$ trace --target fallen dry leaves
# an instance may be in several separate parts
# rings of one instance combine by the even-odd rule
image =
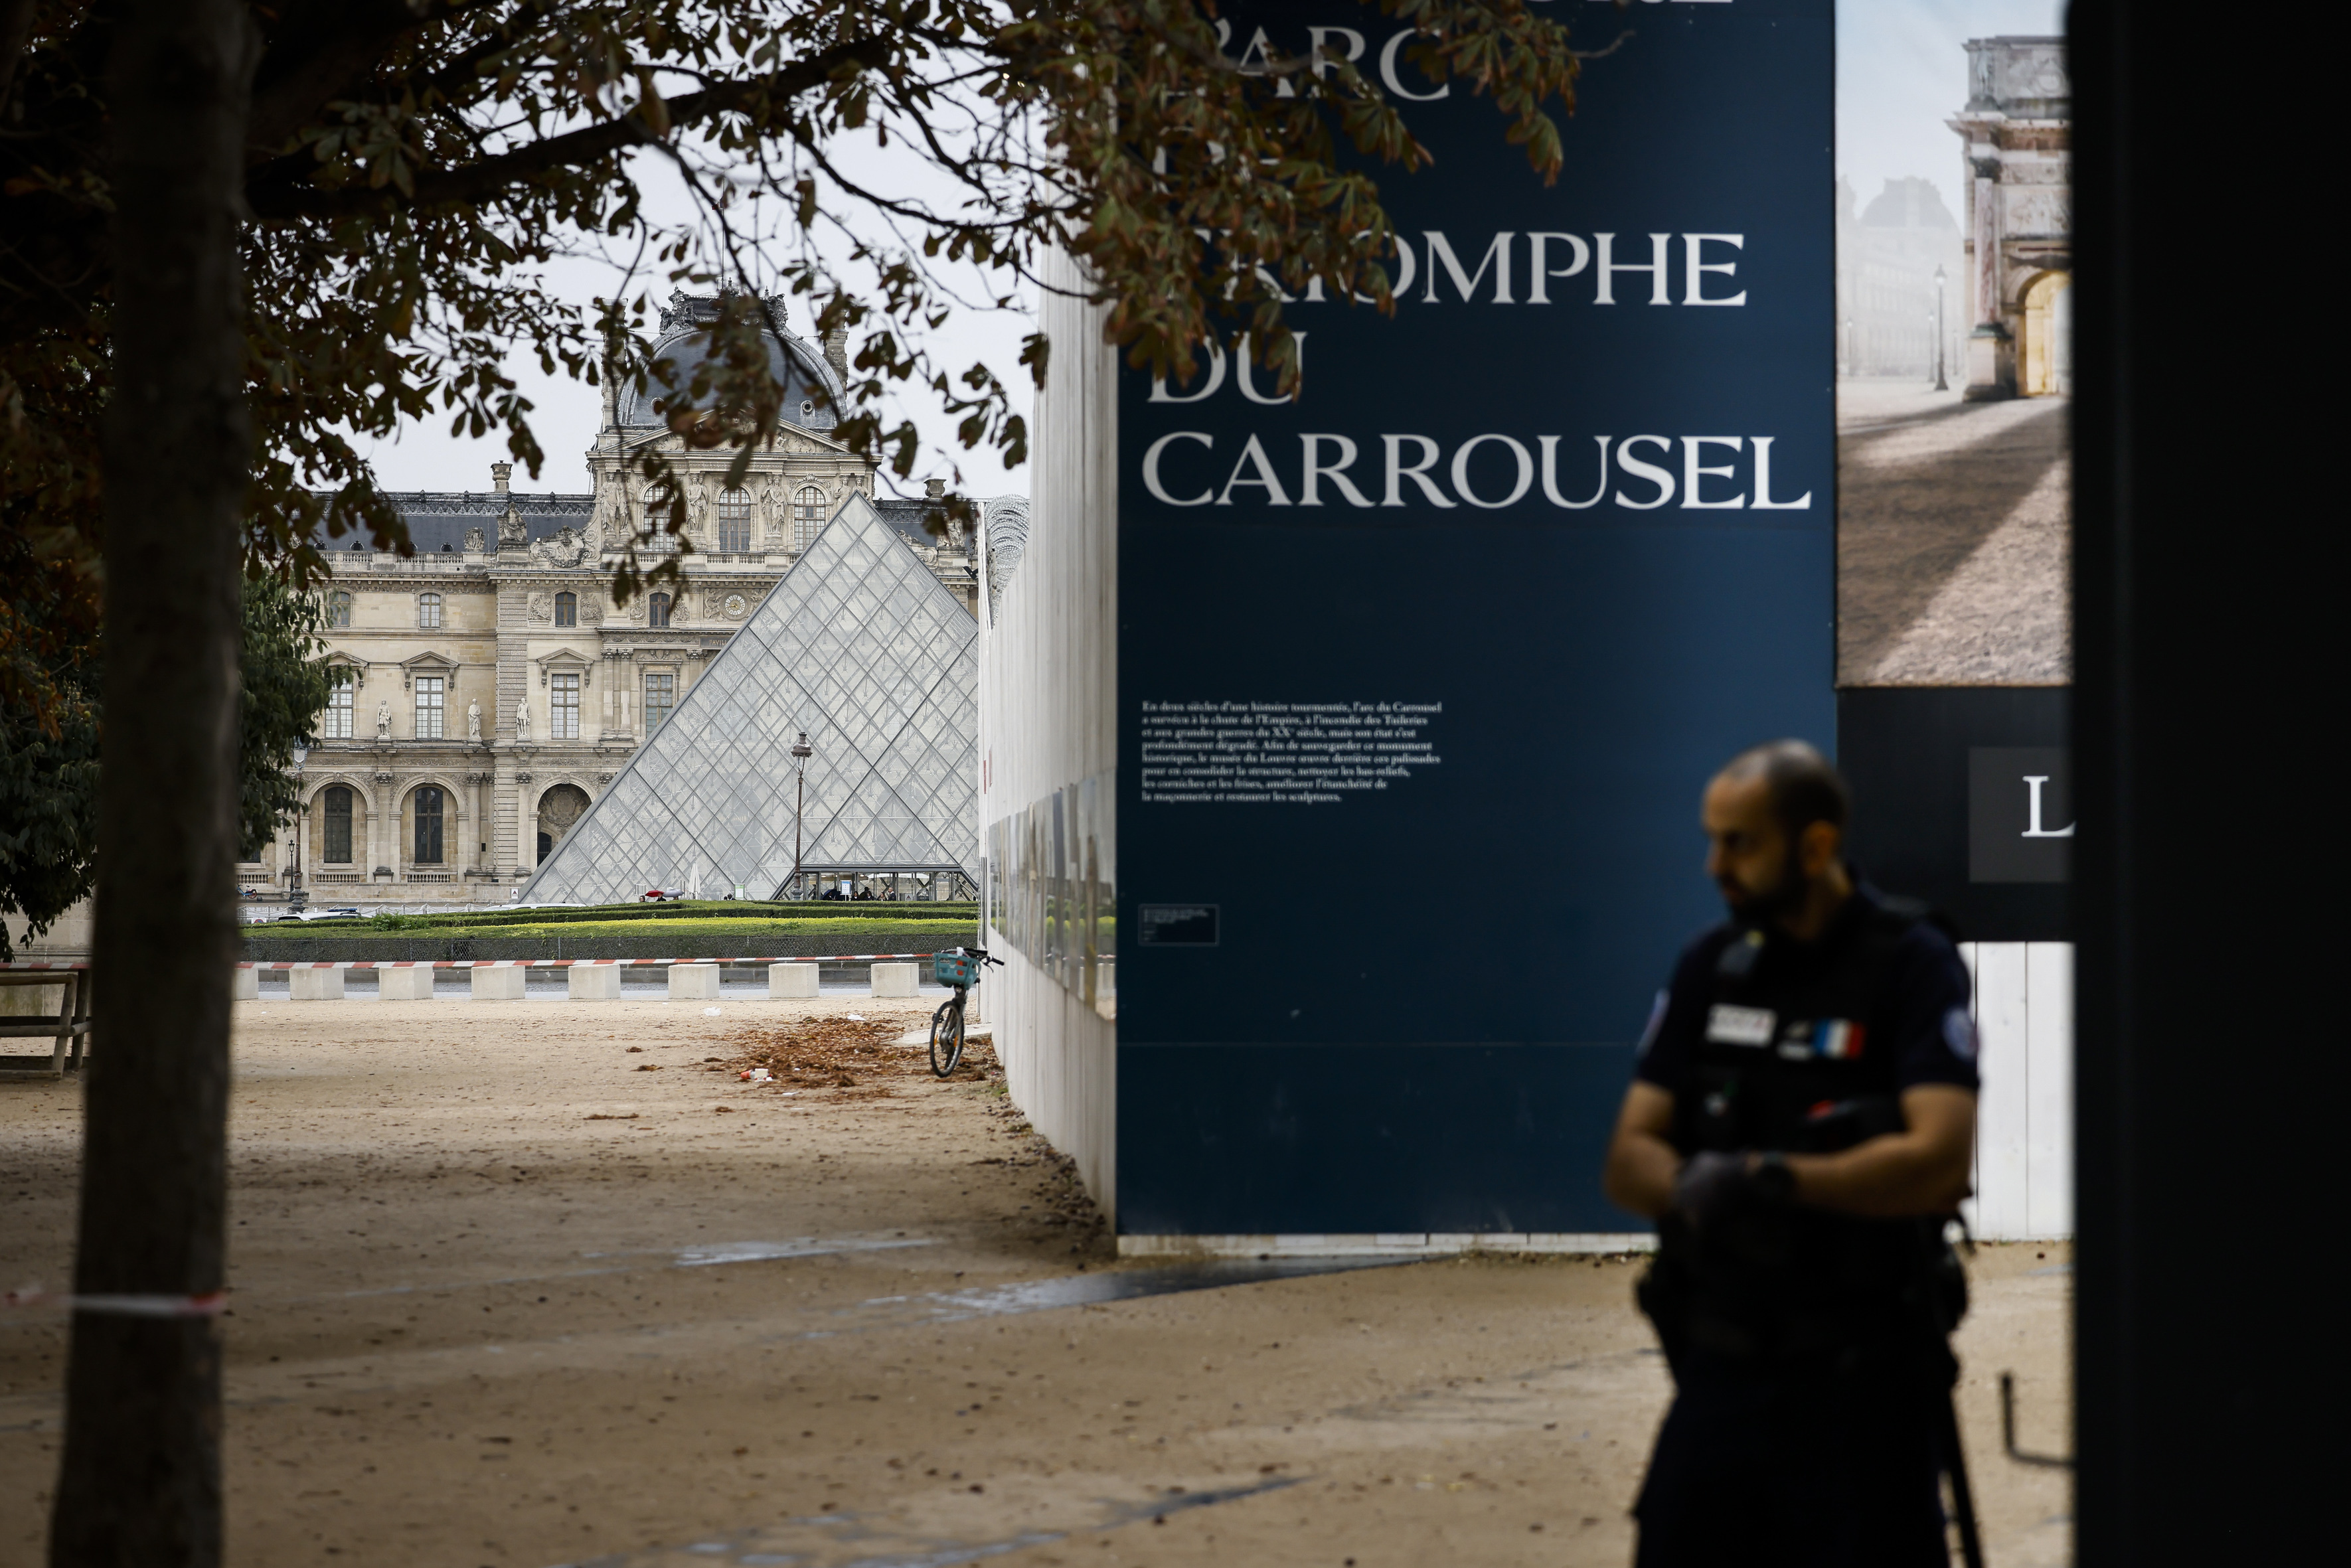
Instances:
[[[764,1067],[772,1077],[756,1087],[789,1091],[856,1091],[831,1098],[877,1098],[889,1094],[892,1081],[932,1078],[925,1051],[895,1047],[890,1043],[909,1028],[904,1020],[859,1020],[831,1017],[807,1019],[781,1029],[745,1029],[729,1037],[737,1053],[709,1066],[707,1070],[733,1074]],[[955,1082],[982,1082],[995,1071],[995,1058],[984,1042],[969,1042]]]

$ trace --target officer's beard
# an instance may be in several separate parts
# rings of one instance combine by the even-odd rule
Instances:
[[[1732,915],[1743,924],[1759,927],[1771,925],[1803,905],[1811,886],[1794,855],[1784,856],[1777,879],[1768,886],[1758,890],[1729,877],[1718,878],[1719,887]]]

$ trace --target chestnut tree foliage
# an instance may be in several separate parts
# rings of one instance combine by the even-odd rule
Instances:
[[[1017,282],[1050,244],[1080,256],[1132,361],[1181,375],[1216,325],[1252,331],[1259,357],[1293,374],[1279,298],[1320,277],[1332,295],[1387,305],[1393,239],[1374,177],[1428,159],[1377,82],[1334,52],[1301,59],[1236,30],[1212,0],[284,0],[250,7],[256,57],[245,183],[248,389],[256,423],[249,553],[303,573],[311,540],[361,532],[395,548],[402,536],[352,442],[436,417],[478,435],[497,429],[535,474],[542,455],[502,360],[517,345],[590,382],[608,373],[643,378],[645,289],[619,288],[585,308],[549,295],[534,267],[584,242],[637,259],[643,281],[738,284],[700,386],[656,387],[673,427],[698,444],[755,450],[784,417],[758,343],[761,294],[800,294],[820,330],[848,329],[854,360],[841,435],[910,472],[917,436],[877,413],[886,391],[922,391],[961,416],[962,441],[1020,455],[1027,438],[997,367],[935,365],[923,341],[954,305],[935,265],[975,262]],[[0,450],[7,527],[46,560],[100,561],[92,432],[106,392],[109,181],[102,159],[108,5],[0,0]],[[1563,29],[1519,0],[1354,0],[1366,16],[1418,30],[1407,55],[1423,72],[1491,97],[1503,134],[1545,175],[1562,160],[1553,113],[1570,110],[1576,62]],[[785,204],[799,226],[837,225],[876,285],[847,295],[807,251],[752,243],[734,220],[752,197]],[[837,154],[857,134],[903,148],[938,172],[951,202],[869,187]],[[683,175],[697,199],[694,223],[656,222],[639,188],[649,161]],[[1040,371],[1047,345],[1031,338],[1027,369]]]
[[[839,435],[908,475],[920,450],[914,426],[882,412],[892,396],[931,397],[956,417],[961,442],[1020,458],[1028,438],[1003,377],[1042,372],[1050,345],[1031,335],[1019,366],[937,364],[925,340],[958,303],[940,267],[987,277],[1008,305],[1054,245],[1077,256],[1131,361],[1184,377],[1209,335],[1249,333],[1255,354],[1290,385],[1296,363],[1280,302],[1318,278],[1332,296],[1388,308],[1393,238],[1376,178],[1429,160],[1377,81],[1335,52],[1291,57],[1204,0],[279,0],[248,6],[254,83],[245,138],[246,387],[253,418],[247,570],[308,581],[321,540],[362,537],[403,551],[408,541],[355,442],[435,418],[476,436],[496,431],[535,476],[543,455],[504,360],[516,347],[584,381],[647,377],[671,427],[696,448],[734,447],[739,470],[785,418],[759,338],[768,298],[797,295],[820,332],[846,331],[853,361]],[[0,703],[27,715],[59,758],[78,755],[105,546],[97,440],[108,391],[110,288],[106,72],[118,8],[84,0],[0,0]],[[1562,156],[1553,115],[1570,110],[1577,61],[1562,28],[1518,0],[1352,0],[1369,23],[1416,30],[1405,57],[1426,74],[1491,98],[1499,129],[1547,177]],[[647,361],[646,304],[658,285],[732,287],[693,385],[668,385]],[[623,284],[585,308],[551,294],[538,267],[584,249],[623,259]],[[860,137],[926,165],[928,195],[877,186],[841,152]],[[863,281],[854,293],[751,213],[784,214],[783,229],[841,234]],[[695,199],[690,221],[657,219],[640,184],[655,172],[683,180]],[[685,521],[679,486],[643,542]],[[633,562],[617,569],[622,594],[641,586]]]

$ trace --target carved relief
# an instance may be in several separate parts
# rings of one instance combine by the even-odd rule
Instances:
[[[543,566],[559,569],[573,569],[584,564],[591,548],[588,538],[578,530],[567,525],[555,536],[538,540],[530,547],[532,557]]]
[[[528,612],[533,622],[544,624],[551,623],[553,617],[553,593],[547,591],[534,591],[529,594],[528,600]]]

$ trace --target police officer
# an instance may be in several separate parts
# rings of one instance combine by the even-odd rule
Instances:
[[[1968,1187],[1978,1085],[1967,974],[1949,939],[1919,912],[1859,883],[1840,853],[1850,799],[1843,779],[1810,745],[1782,740],[1741,754],[1709,783],[1702,804],[1708,865],[1731,916],[1691,943],[1656,1001],[1609,1152],[1604,1184],[1614,1202],[1658,1222],[1659,1249],[1639,1294],[1662,1339],[1677,1385],[1637,1505],[1639,1568],[1724,1564],[1879,1568],[1949,1563],[1938,1475],[1959,1470],[1948,1394],[1956,1373],[1945,1339],[1964,1305],[1964,1281],[1941,1232]]]

